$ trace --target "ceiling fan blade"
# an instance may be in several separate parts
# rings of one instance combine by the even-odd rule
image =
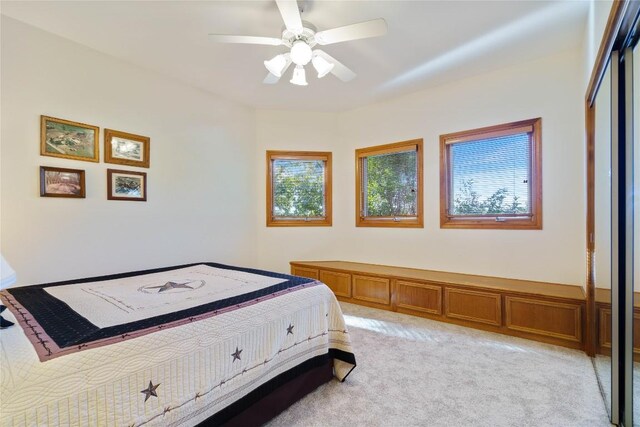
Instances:
[[[276,0],[277,5],[284,22],[287,29],[291,31],[295,34],[301,34],[303,29],[301,17],[297,2],[296,0]]]
[[[283,44],[281,39],[267,37],[251,36],[223,35],[213,34],[209,34],[211,40],[215,42],[226,43],[254,44],[261,45],[269,45],[278,46]]]
[[[341,42],[385,35],[387,32],[387,25],[385,20],[381,18],[372,20],[319,32],[315,34],[315,39],[319,45],[327,45]]]
[[[345,83],[352,80],[356,77],[355,73],[343,64],[322,50],[317,49],[313,51],[313,52],[327,61],[335,65],[330,72]]]
[[[264,80],[263,81],[264,84],[276,84],[280,79],[280,77],[278,77],[271,73],[268,73]]]

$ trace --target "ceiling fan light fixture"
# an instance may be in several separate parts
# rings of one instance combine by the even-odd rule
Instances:
[[[312,50],[310,46],[303,40],[299,40],[294,42],[290,52],[292,61],[299,66],[303,66],[307,64],[311,61],[312,57]]]
[[[335,64],[329,62],[318,54],[314,55],[312,60],[312,64],[318,74],[318,78],[321,78],[327,75],[333,69]]]
[[[264,63],[265,66],[269,72],[277,77],[281,77],[287,64],[287,61],[284,54],[279,54],[269,60],[265,60]]]
[[[306,75],[304,67],[301,65],[296,65],[295,69],[294,69],[292,78],[290,81],[291,84],[302,86],[307,86],[308,84],[306,80]]]

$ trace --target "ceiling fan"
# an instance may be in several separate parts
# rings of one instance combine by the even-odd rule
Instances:
[[[281,38],[210,34],[211,39],[216,42],[281,46],[286,46],[291,51],[277,55],[269,60],[265,60],[264,64],[269,72],[263,82],[267,84],[276,84],[292,63],[296,64],[290,82],[295,85],[307,86],[305,67],[310,61],[318,74],[319,79],[330,73],[346,83],[355,78],[356,74],[340,62],[325,52],[319,49],[312,49],[317,45],[328,45],[353,40],[386,35],[387,27],[385,20],[381,18],[327,30],[316,32],[316,28],[311,24],[301,19],[301,13],[296,0],[275,0],[285,25]]]

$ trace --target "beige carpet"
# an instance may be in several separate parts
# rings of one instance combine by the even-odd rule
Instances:
[[[596,374],[600,382],[601,391],[605,404],[608,413],[611,414],[611,359],[609,356],[598,355],[593,359],[594,365],[594,369],[596,370]],[[634,419],[638,419],[636,416],[636,405],[634,405]],[[635,385],[636,371],[634,367],[634,387]]]
[[[356,355],[358,365],[344,383],[333,381],[319,388],[270,422],[268,426],[492,426],[610,426],[591,361],[584,353],[563,348],[404,315],[342,303]]]

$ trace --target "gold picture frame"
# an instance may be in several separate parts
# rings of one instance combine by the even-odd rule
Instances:
[[[41,115],[41,138],[40,155],[92,162],[99,162],[99,127],[82,123],[57,118]]]
[[[150,138],[144,136],[108,129],[104,129],[104,159],[105,163],[109,163],[148,168],[150,167]]]

